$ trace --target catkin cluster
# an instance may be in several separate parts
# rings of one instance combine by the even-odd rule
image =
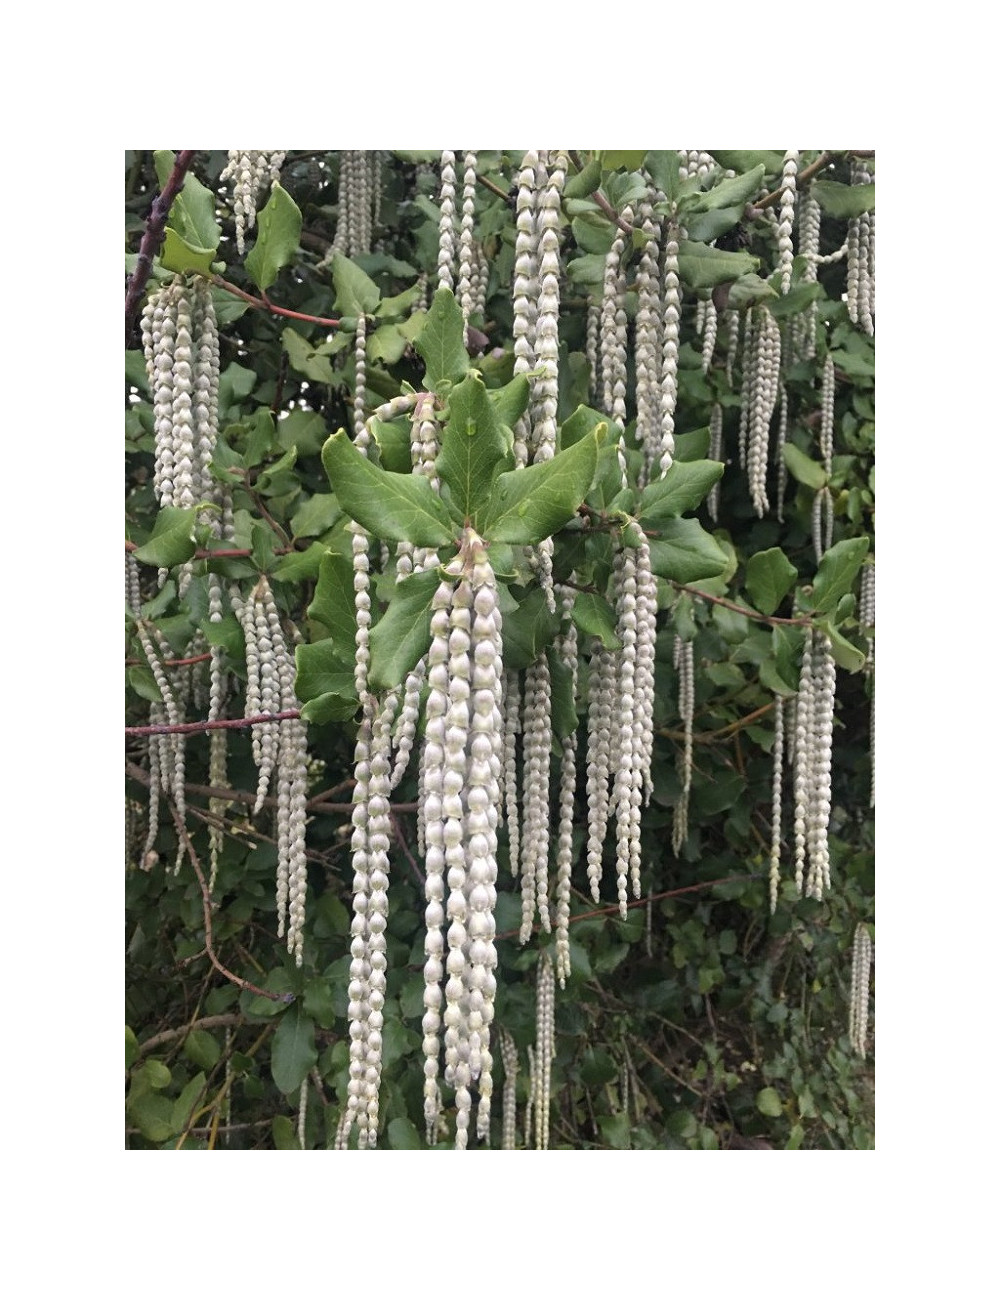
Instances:
[[[332,249],[349,257],[372,252],[373,233],[378,223],[381,200],[383,151],[341,150],[339,154],[339,171],[336,227]]]
[[[307,873],[306,850],[306,725],[299,717],[255,722],[251,729],[252,754],[259,774],[255,814],[260,811],[272,783],[275,787],[278,859],[276,893],[279,938],[285,935],[287,922],[287,945],[298,965],[302,965]],[[248,718],[297,710],[299,706],[294,689],[295,663],[288,649],[277,606],[266,577],[262,576],[248,599],[236,607],[245,634],[247,679],[245,713]]]
[[[245,234],[255,228],[258,191],[270,180],[272,185],[279,180],[281,167],[285,157],[285,151],[229,150],[228,155],[229,162],[220,174],[220,181],[231,180],[233,184],[233,208],[236,225],[237,248],[240,254],[245,252]]]
[[[874,211],[849,219],[847,239],[847,306],[849,318],[869,335],[874,335],[875,287],[874,267],[875,245],[875,224]],[[852,166],[851,181],[854,185],[872,184],[873,179],[868,163],[858,159]]]
[[[458,557],[449,565],[434,597],[427,674],[426,729],[421,761],[426,880],[425,993],[424,997],[425,1115],[430,1141],[441,1126],[439,1072],[443,1025],[444,1082],[456,1090],[456,1148],[467,1146],[472,1110],[471,1085],[478,1081],[480,1097],[476,1125],[479,1138],[488,1138],[492,1082],[490,1037],[496,981],[495,918],[497,866],[496,858],[502,764],[502,627],[495,580],[482,540],[466,528]]]
[[[794,845],[795,881],[798,892],[819,900],[830,884],[830,860],[827,836],[831,806],[831,770],[836,672],[829,636],[811,627],[805,637],[795,712],[794,763]]]

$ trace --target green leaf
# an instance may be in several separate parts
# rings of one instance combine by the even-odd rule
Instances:
[[[682,1109],[671,1112],[666,1121],[666,1128],[675,1138],[682,1139],[692,1138],[697,1134],[698,1126],[696,1118],[690,1111]]]
[[[339,657],[333,639],[327,638],[313,643],[298,645],[295,650],[296,667],[295,692],[298,699],[304,703],[328,693],[339,694],[343,689],[346,672],[345,661]],[[353,647],[349,663],[353,661]],[[351,690],[353,695],[353,675]]]
[[[450,289],[442,288],[437,290],[414,346],[425,362],[424,384],[429,391],[439,392],[442,384],[459,382],[469,370],[469,361],[463,341],[463,322],[461,310]]]
[[[127,668],[127,680],[129,687],[141,698],[151,702],[162,703],[162,695],[150,668],[144,665],[138,665]]]
[[[280,270],[292,262],[298,251],[302,220],[301,212],[291,197],[278,183],[273,183],[267,204],[257,214],[257,236],[255,245],[245,260],[246,269],[259,289],[265,291],[274,283]]]
[[[276,436],[279,446],[285,450],[293,446],[297,448],[300,456],[307,456],[317,454],[321,451],[322,445],[328,435],[326,423],[318,413],[311,410],[298,409],[282,413],[276,424]]]
[[[572,735],[577,730],[578,718],[575,707],[573,675],[570,669],[556,654],[553,648],[549,647],[547,651],[551,689],[551,706],[550,710],[552,734],[560,741]]]
[[[309,723],[320,726],[335,722],[341,722],[353,719],[360,705],[356,694],[353,673],[343,672],[330,675],[330,681],[337,683],[337,690],[323,693],[308,701],[301,707],[301,717]]]
[[[835,628],[829,621],[821,621],[816,625],[829,637],[831,644],[831,650],[835,663],[846,670],[852,672],[860,671],[868,660],[866,654],[858,648]]]
[[[272,1120],[272,1134],[275,1150],[301,1150],[295,1126],[288,1115],[275,1115]]]
[[[170,208],[169,224],[185,242],[195,248],[217,250],[221,238],[222,230],[215,216],[216,202],[215,194],[200,182],[192,172],[188,171],[181,189]],[[174,167],[175,157],[171,150],[154,151],[154,163],[161,190],[165,186]]]
[[[744,207],[724,207],[705,212],[694,212],[689,215],[685,211],[684,224],[688,238],[700,243],[710,243],[733,228],[743,219]]]
[[[388,1123],[386,1133],[389,1147],[394,1150],[418,1150],[422,1148],[422,1144],[419,1133],[413,1123],[404,1117],[396,1117]]]
[[[411,426],[409,420],[399,419],[384,421],[372,415],[369,419],[369,426],[378,451],[378,462],[383,469],[390,472],[405,474],[413,472],[411,441]]]
[[[356,642],[356,612],[353,565],[351,559],[341,554],[329,552],[321,560],[314,598],[307,611],[309,617],[323,624],[331,633],[330,643],[333,657],[346,666],[354,663]]]
[[[372,630],[370,636],[371,662],[369,672],[370,683],[376,688],[398,686],[428,648],[430,641],[431,606],[434,594],[441,581],[436,569],[409,576],[396,585],[386,612]]]
[[[827,484],[827,475],[823,466],[814,461],[793,443],[787,442],[783,445],[782,453],[786,466],[793,477],[798,481],[811,488],[818,490]]]
[[[202,1029],[193,1029],[185,1039],[183,1049],[186,1056],[195,1064],[206,1070],[212,1070],[221,1056],[221,1048],[215,1037],[207,1031]]]
[[[757,1092],[756,1105],[759,1112],[768,1117],[777,1118],[782,1115],[782,1106],[780,1097],[774,1088],[766,1087]]]
[[[659,536],[649,540],[652,570],[658,576],[686,584],[719,575],[727,569],[728,557],[714,537],[703,528],[696,519],[667,519],[658,530]]]
[[[621,647],[616,632],[616,618],[614,610],[608,601],[596,593],[580,592],[576,596],[571,613],[572,620],[579,630],[588,635],[598,638],[605,649],[615,650]]]
[[[192,1115],[205,1086],[206,1078],[205,1073],[200,1071],[189,1081],[173,1104],[171,1116],[171,1123],[174,1133],[180,1134],[188,1127],[192,1119]]]
[[[765,171],[764,165],[760,164],[736,177],[723,179],[711,189],[699,195],[692,204],[692,211],[708,211],[734,207],[742,209],[750,199],[756,195],[761,187]]]
[[[564,189],[564,196],[569,199],[586,197],[592,193],[599,187],[602,173],[602,165],[599,157],[595,156],[586,163],[581,171],[572,176],[567,178]]]
[[[682,434],[675,434],[674,460],[687,463],[704,460],[707,456],[711,438],[709,428],[705,426]]]
[[[173,1106],[169,1099],[161,1095],[153,1093],[143,1093],[129,1100],[127,1110],[129,1118],[147,1140],[157,1143],[163,1142],[170,1138],[175,1132],[172,1121]]]
[[[527,409],[530,396],[530,385],[524,374],[515,376],[509,383],[498,389],[487,389],[488,396],[493,405],[501,424],[512,429]]]
[[[597,1120],[602,1135],[611,1148],[618,1150],[629,1150],[631,1126],[628,1116],[621,1112],[611,1115],[598,1115]]]
[[[725,467],[722,463],[708,460],[685,462],[674,460],[666,474],[646,487],[641,495],[639,515],[644,522],[656,527],[658,521],[671,517],[675,517],[697,508],[723,474]]]
[[[646,151],[640,150],[605,150],[600,152],[599,157],[605,170],[613,171],[623,169],[627,171],[636,171],[640,169],[646,156]]]
[[[809,190],[819,203],[824,212],[836,218],[846,219],[858,216],[875,209],[875,181],[856,185],[849,185],[830,180],[814,180]]]
[[[315,346],[290,326],[282,331],[282,346],[287,354],[292,368],[314,382],[332,385],[337,381],[328,356],[320,347]]]
[[[442,482],[446,484],[452,501],[459,514],[475,521],[480,508],[488,503],[494,481],[505,465],[512,465],[511,439],[507,436],[480,376],[473,371],[451,391],[448,401],[448,415],[436,464]]]
[[[727,304],[730,309],[740,310],[765,300],[770,304],[778,301],[779,297],[774,288],[756,274],[749,273],[739,277],[730,287]]]
[[[292,517],[291,522],[292,534],[294,538],[315,537],[327,532],[342,515],[336,496],[331,493],[317,493],[306,499]]]
[[[747,563],[746,589],[755,608],[764,615],[772,615],[797,580],[797,571],[778,546],[751,556]]]
[[[572,519],[589,490],[596,466],[598,448],[605,434],[600,429],[546,462],[502,474],[497,478],[494,492],[481,514],[480,531],[487,541],[503,541],[515,544],[535,544],[556,532]]]
[[[557,633],[560,621],[559,616],[549,611],[544,593],[540,587],[534,587],[514,612],[503,614],[503,657],[505,671],[517,671],[527,668],[552,641]]]
[[[359,316],[373,314],[378,305],[381,295],[378,286],[353,262],[338,251],[333,253],[330,264],[333,284],[336,294],[334,310],[342,316],[355,318]]]
[[[167,506],[161,508],[157,515],[152,532],[147,542],[134,552],[136,559],[142,563],[162,568],[170,568],[192,558],[197,548],[195,529],[198,513],[203,507],[184,508]]]
[[[727,150],[709,150],[710,154],[723,169],[744,173],[760,165],[764,167],[766,175],[780,175],[783,166],[784,154],[780,151],[749,151]]]
[[[717,285],[734,281],[744,274],[757,271],[760,261],[745,252],[729,252],[690,240],[684,240],[679,243],[678,262],[680,278],[691,289],[711,288]]]
[[[131,1068],[138,1056],[138,1043],[135,1034],[127,1024],[125,1030],[125,1067],[127,1070]]]
[[[812,601],[814,610],[818,613],[833,613],[843,595],[852,590],[869,547],[867,536],[842,540],[826,551],[819,563],[813,585]]]
[[[169,227],[165,231],[163,247],[160,254],[160,263],[164,270],[183,274],[193,272],[206,276],[210,276],[212,263],[215,259],[217,250],[201,248],[186,241],[173,229]]]
[[[677,150],[658,150],[647,152],[643,166],[650,176],[656,189],[661,190],[669,201],[674,201],[678,196],[681,182],[679,173],[680,161]]]
[[[366,344],[367,355],[371,360],[380,362],[389,366],[396,364],[402,357],[409,343],[407,336],[398,324],[388,323],[379,326],[367,339]]]
[[[318,1059],[314,1039],[314,1022],[297,1003],[286,1010],[282,1016],[272,1039],[271,1064],[271,1074],[278,1089],[286,1095],[297,1093],[303,1081]]]
[[[404,475],[387,473],[372,464],[350,441],[341,430],[326,441],[322,451],[322,460],[332,487],[344,511],[374,535],[384,540],[407,541],[416,546],[441,547],[453,540],[456,530],[445,506],[424,475]]]

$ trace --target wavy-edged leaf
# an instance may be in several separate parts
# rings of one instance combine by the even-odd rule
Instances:
[[[875,182],[853,185],[849,185],[830,180],[814,180],[810,191],[819,203],[824,212],[837,219],[848,219],[875,209]]]
[[[480,376],[472,371],[449,393],[447,418],[435,467],[443,483],[447,486],[452,502],[460,515],[475,520],[488,501],[494,483],[500,471],[513,465],[512,440],[505,430]]]
[[[334,310],[344,316],[352,318],[373,313],[378,305],[381,295],[379,288],[362,269],[340,252],[334,252],[330,263],[332,280],[336,295]]]
[[[843,596],[852,590],[869,547],[868,537],[846,538],[837,543],[824,553],[819,563],[813,585],[812,604],[816,613],[832,613]]]
[[[133,553],[139,562],[161,568],[170,568],[192,558],[197,548],[195,530],[198,513],[204,507],[192,507],[188,508],[165,506],[158,511],[150,538]]]
[[[710,460],[687,462],[674,460],[667,472],[663,477],[649,484],[642,492],[639,515],[644,522],[656,527],[658,521],[670,517],[675,517],[697,508],[722,476],[725,468],[723,463]]]
[[[193,248],[205,250],[217,250],[223,232],[215,216],[216,200],[214,193],[200,182],[192,172],[188,171],[185,176],[183,185],[170,208],[169,226],[175,230],[181,239]],[[154,165],[161,190],[166,185],[175,164],[175,154],[168,150],[154,151]]]
[[[428,648],[430,643],[431,604],[441,579],[435,569],[406,577],[394,587],[392,597],[384,615],[373,628],[370,635],[371,658],[368,679],[375,689],[398,686]]]
[[[276,182],[272,187],[267,203],[257,214],[257,236],[255,245],[244,261],[247,271],[260,289],[265,292],[274,282],[280,270],[292,262],[298,250],[302,221],[301,212],[289,194]]]
[[[782,453],[785,464],[791,475],[798,481],[815,490],[822,488],[827,483],[827,475],[823,466],[812,459],[793,443],[787,442],[783,445]]]
[[[343,554],[328,552],[320,561],[318,579],[313,601],[307,609],[308,617],[324,625],[330,632],[331,648],[335,658],[345,665],[353,664],[355,654],[356,630],[356,613],[353,564],[350,558]]]
[[[704,529],[697,520],[690,518],[672,518],[665,521],[658,530],[659,537],[649,539],[652,571],[658,576],[685,584],[716,576],[724,572],[729,564],[728,556],[713,536]]]
[[[547,462],[502,474],[497,478],[493,494],[481,513],[479,530],[487,541],[503,541],[515,544],[534,544],[555,533],[573,518],[590,487],[596,466],[598,449],[606,433],[599,428]]]
[[[443,383],[458,383],[469,370],[469,360],[463,341],[464,328],[461,309],[450,289],[440,288],[436,292],[420,333],[414,341],[414,346],[425,363],[424,384],[429,391],[439,392]]]
[[[751,555],[747,563],[746,590],[755,608],[764,615],[772,615],[795,584],[798,572],[778,546]]]
[[[737,280],[741,275],[758,271],[760,260],[743,251],[731,252],[722,250],[690,240],[684,240],[679,242],[678,255],[679,275],[684,284],[693,289],[708,288]]]
[[[582,633],[598,638],[605,649],[616,650],[621,644],[616,632],[616,618],[614,610],[608,601],[596,593],[586,592],[578,592],[571,613],[571,620]]]
[[[416,546],[439,547],[448,544],[455,536],[456,528],[442,499],[436,494],[425,476],[388,473],[372,464],[353,444],[342,429],[327,440],[322,451],[323,465],[344,512],[374,535],[384,540],[409,542]]]
[[[314,1040],[314,1022],[307,1016],[299,1005],[295,1004],[283,1014],[272,1039],[271,1062],[272,1077],[279,1091],[287,1095],[297,1093],[308,1072],[316,1063],[318,1058]]]

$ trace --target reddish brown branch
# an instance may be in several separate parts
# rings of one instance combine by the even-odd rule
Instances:
[[[613,222],[625,233],[632,234],[635,228],[628,222],[624,220],[603,194],[599,190],[595,190],[590,196]]]
[[[258,308],[279,316],[332,328],[340,328],[341,320],[314,316],[279,307],[265,297],[257,297],[248,293],[214,273],[209,278],[212,284]]]
[[[750,618],[769,624],[776,624],[807,627],[811,625],[811,619],[807,617],[791,618],[785,618],[774,616],[766,616],[751,608],[740,605],[721,597],[715,596],[696,588],[668,579],[671,585],[676,589],[719,605]]]
[[[127,347],[133,332],[141,298],[152,269],[153,259],[163,239],[166,224],[173,201],[183,185],[187,173],[196,151],[186,150],[178,153],[172,172],[163,190],[153,202],[140,245],[136,266],[127,285],[125,304],[125,338]]]
[[[140,736],[171,734],[187,734],[219,729],[240,729],[259,723],[279,721],[298,718],[300,714],[299,710],[286,710],[278,713],[262,714],[240,719],[224,719],[186,723],[125,727],[125,735]]]

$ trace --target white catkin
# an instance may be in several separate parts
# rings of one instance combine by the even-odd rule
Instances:
[[[572,848],[575,806],[577,733],[575,728],[570,734],[561,737],[562,755],[558,803],[559,807],[556,858],[556,905],[555,930],[556,974],[562,988],[571,971],[569,934],[571,876],[573,859]],[[576,626],[570,622],[567,629],[557,640],[556,649],[561,661],[570,673],[572,694],[575,703],[578,669],[578,638]],[[564,588],[564,609],[568,612],[572,609],[573,591]]]
[[[709,424],[710,441],[709,445],[708,458],[717,461],[723,461],[723,411],[720,403],[714,402],[711,409]],[[710,518],[717,523],[720,494],[720,484],[718,480],[712,487],[707,498],[707,508]]]
[[[694,666],[692,643],[675,635],[674,646],[674,665],[678,672],[679,715],[684,727],[684,745],[681,769],[681,796],[674,815],[672,846],[675,854],[679,854],[687,837],[688,829],[688,811],[693,763]]]
[[[278,181],[285,155],[285,151],[259,150],[229,150],[227,165],[220,174],[220,181],[233,180],[233,209],[235,218],[237,247],[241,256],[245,250],[245,234],[253,229],[256,221],[258,191],[269,178],[272,184]]]
[[[440,203],[438,269],[438,288],[454,289],[455,233],[455,156],[453,151],[444,150],[441,155],[440,166]]]
[[[551,1065],[555,1055],[554,1015],[555,999],[555,977],[551,959],[547,949],[542,951],[538,964],[536,999],[536,1042],[534,1054],[533,1091],[533,1107],[535,1114],[535,1145],[537,1150],[547,1150],[549,1145],[549,1125],[551,1090]]]
[[[819,900],[830,886],[830,859],[828,841],[828,828],[831,809],[832,742],[836,683],[836,669],[829,637],[822,633],[814,632],[813,676],[815,685],[813,697],[814,705],[812,772],[813,786],[811,805],[812,833],[807,838],[810,854],[810,871],[806,883],[806,894]]]
[[[866,1058],[870,994],[870,979],[872,960],[872,943],[868,926],[860,922],[856,927],[852,947],[851,993],[850,998],[848,1035],[852,1049],[862,1058]]]
[[[588,700],[588,732],[587,797],[588,810],[587,873],[593,901],[600,902],[600,883],[603,872],[603,849],[609,814],[609,779],[611,768],[612,717],[617,693],[616,661],[613,652],[606,650],[599,641],[595,641],[591,652]]]
[[[477,155],[472,151],[466,151],[464,158],[463,206],[459,238],[459,272],[457,294],[463,317],[463,343],[467,348],[469,319],[473,312],[473,298],[472,283],[474,259],[473,236],[475,221],[475,202]]]
[[[438,1080],[442,995],[441,984],[444,974],[445,829],[443,807],[448,699],[448,645],[453,584],[446,579],[438,587],[432,602],[431,643],[428,653],[428,693],[425,709],[425,739],[422,754],[423,779],[421,793],[423,813],[425,868],[425,941],[423,1042],[424,1060],[424,1110],[428,1144],[433,1144],[440,1124],[441,1100]]]
[[[643,701],[637,681],[638,641],[637,592],[638,588],[636,551],[622,546],[615,555],[617,635],[622,647],[618,654],[618,678],[617,709],[611,723],[618,738],[617,761],[612,763],[615,773],[612,801],[615,807],[617,890],[620,914],[623,920],[627,917],[629,880],[636,898],[640,896],[641,849],[640,838],[643,729],[641,719]]]
[[[355,389],[353,403],[355,438],[363,440],[366,434],[365,423],[366,373],[366,317],[362,314],[357,319],[357,327],[355,339]]]
[[[516,1082],[518,1071],[518,1059],[515,1043],[509,1031],[501,1028],[499,1037],[501,1057],[504,1069],[503,1111],[502,1128],[502,1150],[516,1150]]]
[[[792,232],[794,224],[796,193],[796,182],[799,154],[799,150],[788,150],[784,157],[782,173],[780,207],[778,229],[778,262],[781,278],[781,294],[787,294],[791,287],[793,256]]]
[[[359,1149],[374,1144],[375,1134],[369,1133],[366,1080],[366,1071],[370,1009],[370,983],[371,977],[369,911],[370,867],[368,835],[371,744],[374,719],[374,704],[371,696],[365,696],[355,749],[352,827],[353,909],[348,994],[348,1015],[350,1043],[347,1113],[347,1132],[357,1123]]]
[[[747,466],[751,496],[758,518],[767,513],[766,476],[768,458],[769,430],[780,387],[781,338],[779,326],[766,306],[761,305],[754,313],[753,352],[751,361],[754,371],[751,393],[751,408],[748,415],[748,435]]]
[[[625,306],[626,274],[622,263],[625,247],[625,235],[618,229],[605,261],[600,332],[600,363],[603,391],[603,410],[623,427],[626,422],[626,404],[627,316]]]
[[[528,941],[536,909],[544,932],[552,930],[548,903],[549,783],[551,744],[551,684],[547,655],[543,652],[527,670],[525,674],[523,728],[524,807],[521,845],[522,919],[519,940],[522,945]]]
[[[784,713],[781,698],[776,696],[774,706],[774,735],[772,753],[772,826],[769,873],[769,897],[771,914],[775,912],[777,902],[780,873],[783,744],[784,736]]]
[[[517,765],[517,736],[521,730],[521,703],[520,680],[517,672],[508,672],[504,678],[503,734],[503,788],[509,848],[509,860],[511,876],[517,878],[520,868],[520,824],[518,800]]]
[[[663,349],[661,373],[661,394],[660,415],[661,427],[659,464],[661,476],[665,475],[673,461],[674,445],[674,414],[676,409],[681,295],[678,254],[680,233],[675,223],[668,225],[663,261]]]
[[[516,206],[515,262],[512,288],[513,306],[514,375],[525,374],[534,369],[539,290],[537,202],[537,177],[539,159],[537,151],[530,150],[524,155],[519,173]],[[518,421],[514,431],[514,461],[519,468],[529,463],[531,435],[531,415],[526,412]]]
[[[601,306],[593,297],[588,297],[585,349],[588,366],[588,398],[595,400],[600,389],[599,358],[599,346]]]
[[[788,420],[788,396],[786,387],[783,383],[780,390],[779,407],[779,424],[775,444],[775,462],[777,469],[777,475],[776,498],[777,502],[776,511],[778,521],[783,522],[783,513],[784,499],[787,482],[787,468],[783,454],[783,450],[787,440]]]
[[[305,1150],[307,1107],[308,1085],[308,1076],[302,1082],[300,1086],[297,1123],[297,1135],[300,1149]]]
[[[794,778],[794,875],[797,892],[801,895],[803,890],[808,831],[811,818],[811,794],[813,782],[813,741],[812,728],[814,709],[814,690],[812,660],[812,637],[810,629],[806,635],[803,647],[799,684],[795,711]]]
[[[643,465],[640,486],[644,486],[660,453],[660,371],[662,340],[662,322],[659,253],[660,221],[654,217],[651,204],[647,199],[639,208],[643,231],[648,241],[642,251],[636,281],[638,296],[635,324],[636,416],[636,438],[643,452]]]

